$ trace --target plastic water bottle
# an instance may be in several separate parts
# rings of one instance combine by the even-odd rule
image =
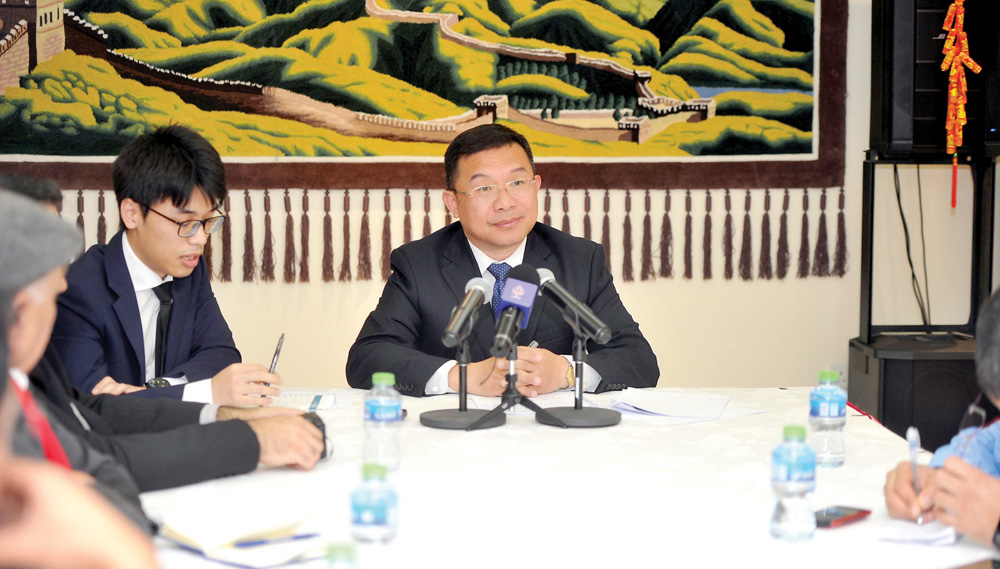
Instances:
[[[775,505],[770,524],[770,532],[774,537],[790,541],[802,541],[811,539],[817,526],[812,507],[812,494],[815,488],[816,455],[805,442],[806,430],[802,425],[787,425],[783,431],[784,443],[775,448],[772,454],[772,485],[775,496]]]
[[[826,467],[838,467],[844,464],[846,453],[844,438],[844,427],[846,423],[847,393],[835,383],[839,380],[838,372],[826,370],[819,373],[820,385],[810,393],[810,422],[811,432],[809,443],[816,453],[818,465]]]
[[[396,493],[386,481],[387,469],[383,464],[366,463],[363,467],[363,483],[351,495],[352,523],[352,535],[356,540],[366,542],[390,542],[395,536],[398,529],[398,498]]]
[[[395,382],[393,373],[373,373],[373,386],[366,395],[364,421],[366,434],[363,463],[383,464],[388,470],[397,470],[400,465],[399,431],[402,419],[402,401],[401,396],[394,386]]]

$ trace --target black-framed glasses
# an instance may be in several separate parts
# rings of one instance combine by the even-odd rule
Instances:
[[[225,215],[219,215],[201,220],[190,220],[182,222],[177,221],[157,211],[151,207],[148,207],[149,210],[178,225],[178,235],[183,238],[194,236],[200,228],[204,227],[206,234],[211,234],[218,231],[221,228],[226,217]]]
[[[501,188],[505,188],[513,197],[522,197],[535,189],[535,178],[524,178],[511,181],[503,185],[486,185],[474,187],[469,191],[465,191],[451,190],[456,193],[470,196],[474,199],[483,200],[496,198],[499,194]]]

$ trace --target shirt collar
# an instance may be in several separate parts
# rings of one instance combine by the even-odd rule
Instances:
[[[135,253],[129,242],[129,236],[126,231],[123,235],[122,244],[123,251],[126,264],[133,286],[134,291],[150,290],[165,282],[172,281],[173,277],[169,275],[162,279],[151,269],[142,262]]]
[[[525,238],[511,255],[505,259],[495,260],[491,258],[469,241],[469,243],[481,274],[483,275],[487,274],[487,270],[492,263],[506,263],[512,268],[522,264],[525,251],[527,238]]]
[[[10,377],[17,386],[23,391],[29,389],[29,378],[23,371],[17,368],[11,367],[8,369]]]

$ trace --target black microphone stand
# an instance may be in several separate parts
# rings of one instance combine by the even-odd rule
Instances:
[[[486,419],[489,411],[476,409],[472,410],[467,409],[467,369],[471,358],[467,338],[473,327],[478,314],[473,312],[461,332],[456,357],[459,368],[459,409],[446,409],[423,412],[420,416],[420,423],[425,426],[444,429],[469,429],[472,424],[478,424],[480,428],[490,428],[503,425],[507,417],[503,414]]]
[[[516,388],[517,378],[516,368],[517,352],[517,347],[515,343],[510,349],[507,356],[508,362],[507,387],[501,397],[501,403],[477,421],[466,427],[469,431],[490,426],[489,421],[497,417],[505,418],[505,411],[519,404],[535,411],[537,420],[541,421],[541,417],[548,419],[547,424],[565,428],[569,426],[557,417],[549,414],[546,410],[521,394]]]
[[[576,312],[568,307],[564,313],[564,318],[574,331],[573,352],[576,379],[574,388],[575,402],[573,407],[556,407],[547,409],[548,413],[544,414],[536,413],[536,420],[543,424],[564,427],[603,427],[617,425],[621,420],[621,413],[617,410],[594,407],[583,408],[583,386],[584,364],[586,360],[586,353],[585,346],[589,336],[581,330]]]

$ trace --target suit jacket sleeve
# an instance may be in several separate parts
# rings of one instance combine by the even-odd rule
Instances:
[[[598,246],[593,249],[594,253],[590,259],[589,273],[590,290],[585,302],[612,330],[612,337],[606,344],[600,345],[591,340],[587,346],[589,354],[586,362],[600,374],[602,379],[596,391],[618,390],[628,387],[655,387],[659,376],[657,361],[651,347],[640,331],[638,326],[625,307],[613,283],[612,277],[605,263],[604,249]]]
[[[371,375],[376,372],[390,372],[395,374],[397,389],[404,395],[423,396],[427,381],[438,368],[451,359],[442,350],[431,343],[435,339],[425,337],[422,331],[425,326],[421,294],[434,294],[423,291],[414,266],[408,256],[396,248],[389,257],[392,270],[376,309],[369,315],[349,353],[347,363],[347,380],[352,387],[368,389],[372,386]],[[440,347],[440,338],[436,338],[436,344]]]

